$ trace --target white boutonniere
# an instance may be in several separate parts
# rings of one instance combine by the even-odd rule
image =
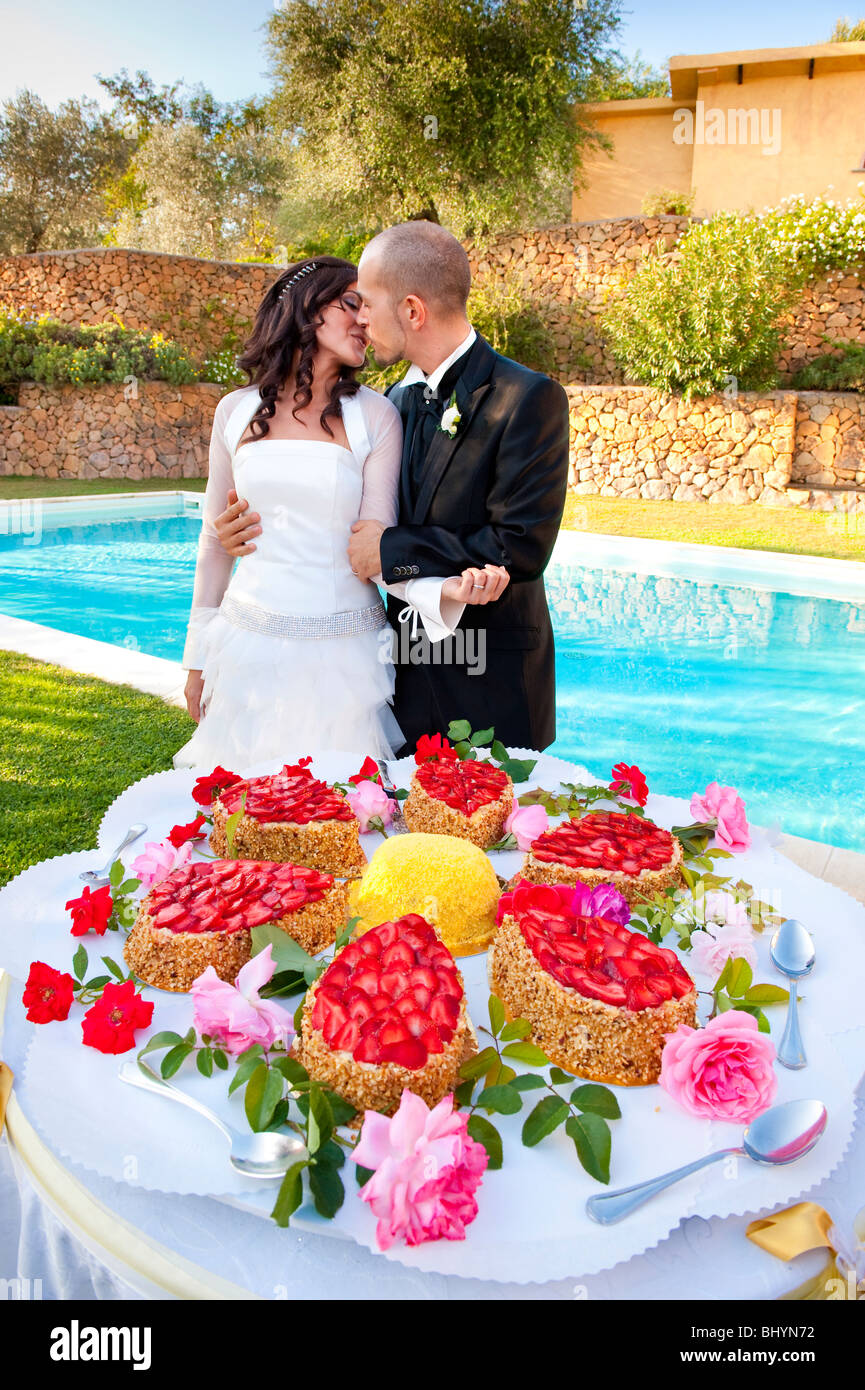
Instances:
[[[442,415],[439,428],[452,437],[455,436],[456,432],[461,420],[461,415],[456,403],[456,392],[454,391],[447,406]]]

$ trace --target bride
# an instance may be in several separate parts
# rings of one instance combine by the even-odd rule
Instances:
[[[349,567],[348,546],[353,522],[374,519],[386,527],[396,524],[403,427],[396,406],[355,379],[365,360],[368,338],[356,319],[361,308],[354,264],[330,255],[290,265],[265,294],[239,364],[252,383],[221,398],[215,410],[191,612],[184,654],[187,708],[198,729],[174,757],[175,767],[224,765],[237,770],[273,758],[290,760],[318,748],[357,749],[376,757],[389,757],[405,741],[388,702],[393,690],[392,635],[375,581],[360,580]],[[416,579],[386,587],[407,602],[401,618],[420,622],[431,642],[453,633],[466,603],[483,603],[485,582],[500,592],[508,580],[505,570],[489,566],[450,577]],[[220,544],[214,525],[230,492],[242,495],[262,520],[261,542],[236,565]]]

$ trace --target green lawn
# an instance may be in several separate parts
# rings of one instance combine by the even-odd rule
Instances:
[[[129,784],[149,774],[170,768],[173,753],[191,736],[194,724],[185,712],[130,687],[111,684],[11,652],[1,652],[0,663],[0,882],[4,882],[32,863],[63,853],[96,846],[98,825],[109,804]]]
[[[838,559],[865,561],[865,515],[851,517],[841,513],[825,513],[796,508],[768,508],[756,505],[742,506],[575,496],[569,494],[563,524],[566,529],[802,554]],[[0,476],[0,499],[36,496],[82,495],[122,491],[185,490],[204,491],[205,479],[166,481],[85,480],[81,481],[36,479]]]

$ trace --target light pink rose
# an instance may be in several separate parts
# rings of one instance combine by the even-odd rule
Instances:
[[[397,1112],[390,1118],[367,1109],[358,1143],[350,1156],[361,1166],[375,1170],[372,1178],[358,1191],[361,1198],[369,1204],[377,1219],[376,1237],[380,1250],[386,1250],[400,1237],[410,1246],[439,1239],[464,1240],[467,1225],[475,1219],[478,1210],[474,1195],[488,1162],[486,1149],[467,1135],[467,1117],[453,1111],[454,1097],[449,1093],[431,1111],[420,1097],[405,1089]]]
[[[744,803],[733,787],[722,787],[716,782],[710,782],[702,796],[696,793],[691,797],[690,812],[698,822],[716,820],[715,841],[718,846],[733,853],[746,851],[751,843]]]
[[[734,1123],[748,1123],[772,1104],[777,1088],[777,1080],[773,1068],[775,1049],[769,1036],[759,1032],[756,1018],[744,1012],[731,1010],[714,1017],[704,1028],[695,1029],[683,1024],[668,1036],[663,1051],[659,1084],[687,1111],[697,1116],[715,1118]]]
[[[548,829],[549,821],[547,812],[542,805],[538,804],[521,807],[515,796],[512,809],[505,823],[505,832],[514,834],[518,848],[524,852],[528,852],[533,842]]]
[[[389,824],[397,807],[397,802],[389,798],[382,787],[372,780],[359,782],[355,791],[347,795],[347,800],[359,822],[360,832],[364,833],[368,830],[371,819],[377,817],[381,819],[383,825]]]
[[[750,928],[743,929],[735,924],[720,924],[716,922],[708,922],[705,930],[693,931],[690,938],[691,949],[690,963],[694,970],[710,978],[714,982],[720,975],[728,959],[742,958],[754,969],[756,962],[756,954],[753,941],[753,934]]]
[[[148,889],[161,881],[171,872],[187,863],[192,853],[192,843],[188,841],[177,848],[167,838],[160,842],[150,842],[145,844],[144,851],[132,862],[131,872],[140,882],[143,888]]]
[[[193,1022],[199,1036],[208,1035],[211,1040],[230,1054],[238,1054],[255,1044],[260,1044],[266,1051],[278,1042],[286,1042],[293,1033],[291,1016],[275,1002],[260,999],[258,992],[273,976],[275,969],[271,944],[266,949],[256,955],[240,970],[234,986],[221,980],[211,965],[194,982],[190,991],[193,1003]]]

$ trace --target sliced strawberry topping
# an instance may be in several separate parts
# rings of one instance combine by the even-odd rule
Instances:
[[[456,761],[434,761],[423,763],[416,769],[415,775],[419,784],[428,795],[467,816],[500,798],[508,783],[507,773],[489,763],[476,760],[460,760]]]
[[[351,821],[356,818],[344,796],[324,782],[316,779],[307,767],[285,765],[281,772],[269,776],[239,780],[220,794],[221,804],[229,814],[240,809],[242,797],[246,793],[244,813],[256,821],[300,824],[329,820]]]
[[[342,950],[317,985],[311,1021],[334,1050],[350,1051],[356,1061],[378,1064],[389,1062],[414,1070],[424,1066],[429,1055],[441,1053],[453,1036],[458,1021],[463,992],[455,962],[428,922],[414,913],[394,922],[382,923]],[[433,960],[435,965],[418,963]]]
[[[635,875],[644,870],[658,870],[669,863],[674,853],[674,841],[671,833],[643,817],[619,812],[593,811],[545,832],[532,843],[531,853],[539,862],[563,864],[575,869],[601,869]]]
[[[310,903],[320,900],[333,885],[333,875],[291,864],[240,860],[216,860],[190,863],[172,871],[151,890],[147,900],[148,910],[156,926],[178,932],[235,932],[280,919]]]
[[[687,972],[672,949],[660,947],[641,934],[601,917],[580,916],[569,904],[567,891],[547,886],[524,883],[512,895],[511,909],[525,942],[540,966],[559,983],[590,998],[634,1011],[655,1007],[672,998],[681,998],[695,987]],[[454,1002],[444,995],[433,1001],[429,1011],[433,1022],[438,1024],[437,1012]]]

